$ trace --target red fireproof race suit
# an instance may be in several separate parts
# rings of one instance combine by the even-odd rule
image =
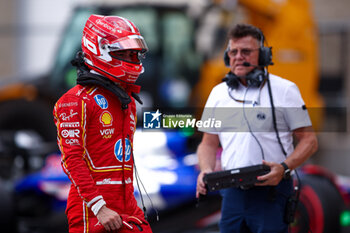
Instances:
[[[62,155],[62,166],[72,183],[67,202],[66,214],[68,218],[69,232],[91,232],[106,232],[104,228],[98,221],[94,213],[105,202],[107,207],[119,213],[123,220],[132,224],[125,224],[116,232],[139,232],[141,227],[143,232],[152,232],[149,224],[145,221],[143,211],[138,207],[134,196],[133,179],[133,136],[136,125],[136,108],[134,98],[127,109],[122,109],[119,99],[111,92],[101,87],[76,85],[61,97],[57,102],[54,108],[54,120],[57,128],[58,142]]]

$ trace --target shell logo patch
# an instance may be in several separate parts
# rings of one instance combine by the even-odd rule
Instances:
[[[107,127],[112,125],[113,119],[113,118],[110,112],[108,111],[104,111],[100,116],[100,122],[102,123],[103,127]]]

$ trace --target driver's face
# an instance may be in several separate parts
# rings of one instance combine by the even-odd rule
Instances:
[[[141,51],[135,50],[119,50],[117,51],[113,51],[109,53],[113,58],[118,59],[132,63],[136,64],[140,64],[139,53]]]

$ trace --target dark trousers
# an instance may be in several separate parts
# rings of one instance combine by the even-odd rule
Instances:
[[[221,190],[221,195],[223,196],[222,203],[222,218],[220,222],[220,229],[221,233],[287,233],[288,231],[288,225],[284,222],[283,218],[286,204],[293,191],[293,184],[292,178],[288,180],[282,180],[278,186],[258,186],[245,190],[238,188],[230,188]]]

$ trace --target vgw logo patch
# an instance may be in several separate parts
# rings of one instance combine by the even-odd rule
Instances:
[[[161,115],[163,115],[159,112],[159,108],[157,111],[144,112],[143,119],[144,125],[143,123],[143,128],[148,129],[157,129],[161,128]]]

